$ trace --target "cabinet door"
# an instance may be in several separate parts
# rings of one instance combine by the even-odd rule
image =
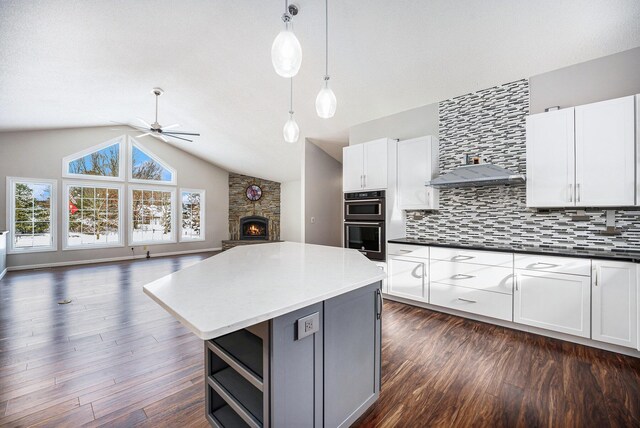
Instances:
[[[392,294],[426,301],[428,298],[427,291],[425,288],[425,282],[426,260],[414,259],[403,257],[390,257],[388,263],[388,271],[389,293]]]
[[[378,398],[380,387],[381,314],[382,308],[382,300],[379,290],[380,283],[376,283],[328,300],[324,302],[324,427],[349,427]],[[282,426],[308,426],[308,424],[291,424]]]
[[[614,344],[633,348],[637,348],[637,318],[638,314],[637,299],[637,279],[636,264],[608,261],[593,261],[594,268],[592,284],[592,339]]]
[[[590,276],[582,276],[522,270],[516,270],[514,297],[514,321],[519,323],[583,337],[590,337]]]
[[[437,139],[430,137],[425,137],[398,142],[398,200],[400,209],[437,209],[436,202],[437,189],[425,186],[425,182],[431,180],[437,173],[438,168],[437,149]]]
[[[388,139],[381,139],[363,144],[364,150],[364,188],[367,190],[386,189],[388,184],[388,180],[387,176],[388,172]]]
[[[576,151],[576,206],[608,206],[635,205],[635,149],[634,96],[575,107]]]
[[[573,206],[575,202],[574,191],[575,154],[574,149],[574,108],[569,108],[561,110],[527,116],[526,129],[527,189],[527,207],[558,207]]]
[[[349,146],[343,148],[343,191],[347,192],[350,191],[357,191],[362,189],[364,177],[363,178],[364,144],[357,144],[359,145]]]

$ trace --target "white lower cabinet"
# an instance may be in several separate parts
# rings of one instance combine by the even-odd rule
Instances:
[[[637,266],[633,263],[593,260],[592,294],[592,339],[600,341],[633,348],[638,348],[638,313]]]
[[[390,256],[388,262],[388,286],[390,294],[406,297],[423,301],[428,301],[428,289],[426,279],[426,274],[427,260],[400,256]]]
[[[505,294],[439,283],[430,282],[430,303],[436,305],[467,312],[508,321],[512,321],[512,296],[509,294]]]
[[[591,280],[590,276],[583,276],[531,270],[516,269],[515,273],[514,306],[514,322],[587,338],[590,338],[590,296]]]

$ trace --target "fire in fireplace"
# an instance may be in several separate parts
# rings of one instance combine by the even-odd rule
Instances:
[[[260,216],[248,216],[240,219],[240,240],[268,240],[268,219]]]

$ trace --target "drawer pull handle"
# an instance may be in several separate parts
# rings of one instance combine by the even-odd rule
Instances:
[[[475,256],[462,255],[453,256],[451,260],[455,261],[462,260],[470,260],[475,258]]]
[[[533,266],[543,266],[554,267],[558,267],[561,265],[551,263],[543,262],[537,262],[533,264],[535,265]]]
[[[476,301],[462,298],[458,298],[459,302],[460,301],[471,303],[477,303],[477,301]]]
[[[413,251],[411,250],[400,249],[399,251],[398,249],[399,252],[404,253],[410,253]]]
[[[453,276],[452,275],[451,279],[466,279],[475,278],[475,276],[473,275],[461,274],[457,274]]]

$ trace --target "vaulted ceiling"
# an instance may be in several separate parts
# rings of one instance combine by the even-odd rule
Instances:
[[[160,123],[180,123],[183,130],[197,130],[203,135],[192,143],[174,143],[181,148],[229,170],[281,181],[298,178],[300,169],[300,151],[304,137],[327,142],[346,142],[352,125],[475,90],[635,47],[640,45],[640,4],[639,0],[541,1],[487,0],[388,0],[330,1],[330,74],[339,105],[335,117],[326,121],[315,116],[314,101],[324,73],[324,2],[320,0],[295,0],[301,9],[293,24],[303,48],[303,67],[294,80],[294,108],[301,131],[301,141],[293,146],[282,141],[282,127],[287,117],[289,81],[275,74],[270,61],[270,45],[282,26],[283,0],[210,1],[206,0],[0,1],[0,131],[111,125],[111,121],[135,123],[135,117],[153,119],[154,100],[149,90],[156,85],[167,91],[160,101]]]

